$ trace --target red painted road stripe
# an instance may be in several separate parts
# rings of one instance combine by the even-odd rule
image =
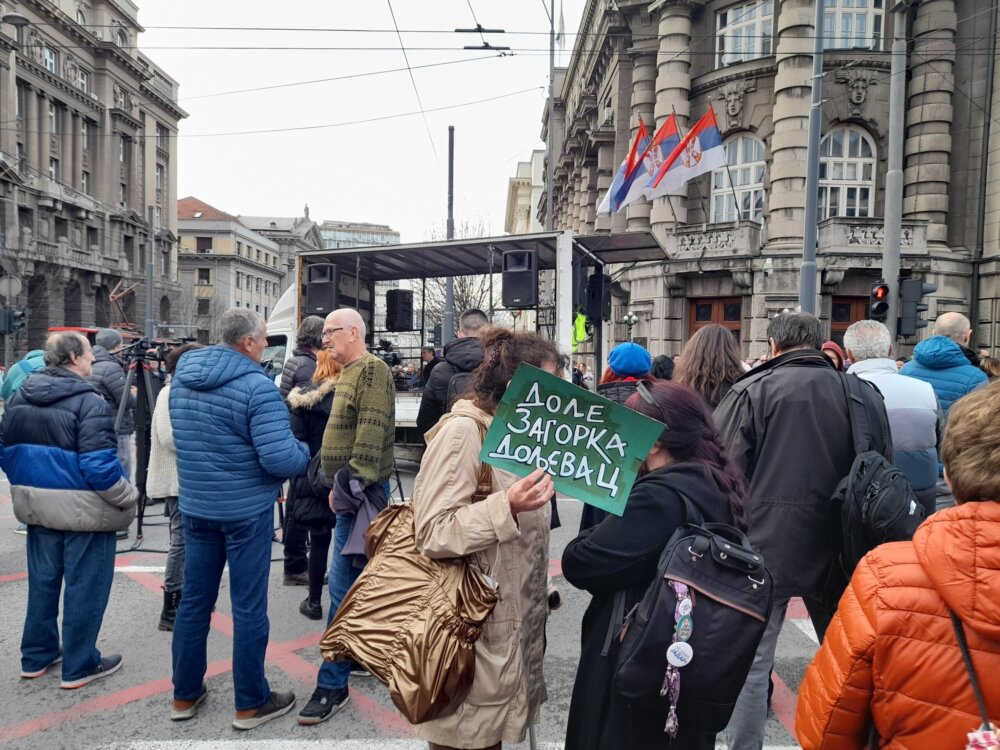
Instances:
[[[792,619],[809,619],[809,616],[803,600],[800,598],[793,598],[789,600],[788,607],[786,611],[786,617]]]
[[[22,573],[17,573],[0,576],[0,583],[8,582],[27,579],[28,575],[26,571]]]
[[[797,699],[795,695],[781,678],[775,670],[772,674],[774,685],[774,690],[772,695],[771,708],[777,718],[793,738],[795,737],[795,712]]]
[[[115,564],[116,567],[122,567],[131,565],[158,555],[142,554],[135,554],[133,555],[126,555],[118,557]],[[0,584],[15,581],[27,579],[28,573],[25,571],[0,576]],[[159,593],[159,588],[156,592]]]
[[[0,742],[4,742],[24,738],[66,722],[99,712],[114,709],[130,703],[172,691],[172,678],[164,678],[142,684],[79,703],[69,708],[18,724],[0,728]],[[231,660],[227,659],[209,663],[206,677],[212,677],[232,671]]]
[[[550,558],[548,572],[549,577],[553,578],[562,576],[561,559],[555,558]]]

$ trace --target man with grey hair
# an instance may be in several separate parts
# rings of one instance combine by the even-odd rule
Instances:
[[[821,322],[809,313],[783,313],[771,319],[767,331],[771,359],[738,379],[713,413],[729,455],[749,482],[750,539],[760,550],[773,577],[775,594],[770,618],[727,729],[730,750],[761,750],[767,713],[768,684],[778,638],[790,597],[802,597],[819,638],[823,637],[834,611],[828,599],[827,581],[841,549],[829,529],[829,502],[839,482],[850,470],[856,455],[843,379],[850,376],[837,371],[819,350],[825,338]],[[891,459],[892,447],[882,399],[874,388],[863,388],[873,434],[872,447]]]
[[[224,567],[228,563],[234,632],[232,657],[236,715],[231,725],[237,729],[250,729],[290,711],[296,701],[293,692],[272,692],[264,675],[264,659],[268,640],[267,593],[273,526],[273,507],[285,479],[305,472],[310,450],[291,433],[288,412],[277,388],[259,362],[267,343],[264,318],[248,309],[229,309],[220,320],[222,344],[186,353],[176,368],[169,395],[169,410],[177,456],[179,500],[185,544],[184,582],[172,643],[174,696],[172,720],[192,719],[208,693],[204,681],[207,665],[206,641]]]
[[[28,604],[21,644],[21,678],[40,678],[55,664],[62,660],[62,689],[78,689],[121,668],[122,656],[115,654],[104,655],[95,647],[110,594],[114,572],[115,532],[128,526],[134,516],[137,494],[119,463],[111,409],[87,379],[94,360],[89,342],[77,332],[53,333],[45,344],[45,368],[31,375],[7,403],[0,428],[0,466],[10,482],[15,517],[27,525]],[[58,620],[61,590],[63,595],[61,647]]]
[[[913,359],[902,368],[902,374],[927,382],[932,386],[946,417],[952,404],[966,394],[986,384],[989,378],[978,366],[978,356],[968,345],[972,336],[971,323],[967,317],[957,312],[948,312],[939,316],[934,325],[934,335],[918,343],[914,350]]]
[[[905,475],[928,516],[935,511],[936,503],[938,468],[938,451],[943,433],[943,414],[931,384],[900,374],[892,357],[892,340],[889,329],[879,321],[863,320],[851,325],[845,333],[844,344],[849,359],[853,362],[848,372],[874,384],[883,397],[890,425],[894,451],[894,465]]]
[[[132,458],[133,435],[135,431],[134,415],[135,401],[135,389],[126,390],[126,377],[124,364],[114,355],[122,351],[123,345],[123,336],[118,330],[103,328],[97,332],[93,349],[94,363],[91,374],[86,378],[94,385],[96,390],[111,405],[113,418],[116,421],[123,400],[126,405],[121,425],[116,424],[118,447],[118,454],[127,476],[131,477],[133,469]]]

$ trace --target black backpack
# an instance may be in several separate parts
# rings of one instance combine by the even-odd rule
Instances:
[[[688,642],[694,652],[690,663],[680,669],[680,694],[676,709],[680,727],[694,727],[703,732],[720,732],[727,726],[765,630],[773,600],[773,582],[762,557],[741,531],[725,523],[704,523],[701,513],[683,495],[688,522],[676,530],[661,554],[656,576],[640,601],[625,618],[614,671],[614,688],[624,699],[660,713],[666,721],[670,698],[661,694],[667,663],[666,652],[673,642],[677,597],[669,581],[685,583],[693,593],[692,628]]]
[[[450,412],[455,402],[468,391],[471,383],[473,372],[460,372],[455,374],[450,378],[447,391],[446,412]]]
[[[839,517],[842,540],[840,559],[842,582],[845,587],[857,565],[865,554],[879,545],[888,542],[910,540],[925,516],[924,507],[918,502],[906,477],[880,453],[873,449],[873,436],[866,402],[861,389],[872,387],[853,375],[842,375],[842,383],[849,407],[849,417],[856,456],[848,475],[841,480],[832,497],[832,509]]]

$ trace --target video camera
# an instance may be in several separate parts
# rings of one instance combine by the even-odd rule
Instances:
[[[371,353],[383,361],[388,367],[395,367],[401,365],[402,359],[393,342],[385,339],[380,339],[377,346],[371,349]]]
[[[187,337],[171,339],[152,340],[144,336],[123,347],[121,351],[122,357],[127,361],[143,360],[160,363],[164,362],[166,355],[172,350],[182,345],[197,340],[192,337]]]

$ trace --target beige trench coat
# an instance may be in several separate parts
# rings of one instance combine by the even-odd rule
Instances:
[[[489,422],[492,418],[469,401],[460,401],[427,435],[429,442],[415,484],[413,498],[416,544],[423,554],[440,559],[479,553],[478,558],[489,566],[491,576],[498,581],[501,600],[485,624],[476,648],[476,675],[470,693],[455,713],[413,727],[421,739],[458,748],[485,748],[500,742],[523,743],[529,725],[537,723],[540,705],[546,700],[543,666],[544,629],[547,617],[546,591],[551,506],[513,518],[505,492],[519,477],[498,469],[492,471],[494,492],[481,502],[472,503],[480,467],[478,456],[481,444],[478,424],[468,416],[473,413]]]

